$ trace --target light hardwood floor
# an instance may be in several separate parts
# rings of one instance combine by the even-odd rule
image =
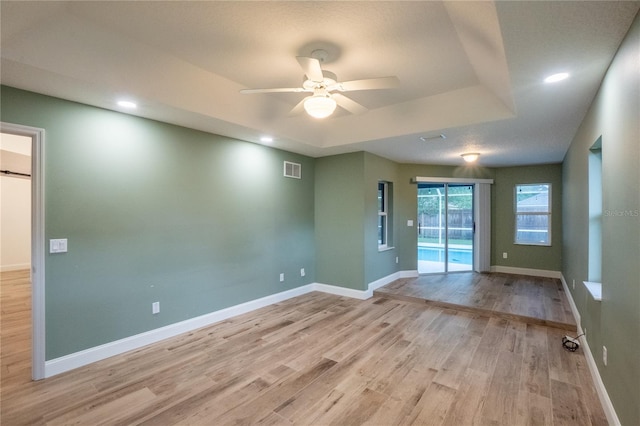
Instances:
[[[231,424],[370,425],[418,424],[439,425],[530,425],[604,425],[606,420],[594,390],[583,353],[570,353],[561,348],[562,330],[498,317],[442,308],[379,296],[363,301],[319,293],[308,294],[76,370],[38,382],[30,382],[28,369],[13,356],[25,347],[22,327],[12,321],[14,309],[21,310],[24,303],[2,282],[2,425],[74,424],[223,425]],[[19,279],[6,280],[20,287]]]
[[[400,279],[375,291],[377,295],[428,304],[435,306],[487,314],[509,319],[518,319],[533,324],[546,325],[574,332],[578,330],[566,295],[559,279],[494,273],[484,274],[469,272],[434,275],[422,275],[416,278]]]

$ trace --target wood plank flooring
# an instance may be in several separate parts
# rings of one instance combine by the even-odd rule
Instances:
[[[31,378],[31,287],[29,270],[0,272],[0,376],[2,386],[0,390],[0,405],[6,395],[4,383],[11,385],[14,381],[24,381],[24,377]]]
[[[386,297],[429,304],[435,306],[497,316],[507,319],[519,320],[534,324],[551,326],[574,332],[578,329],[561,282],[557,279],[505,274],[482,274],[470,272],[435,275],[422,275],[416,278],[400,279],[375,291],[377,295]]]
[[[562,330],[499,317],[376,296],[364,301],[317,293],[305,295],[38,382],[29,380],[29,370],[13,355],[25,349],[24,327],[13,321],[15,310],[23,310],[18,288],[20,279],[2,277],[2,384],[0,421],[1,425],[128,425],[133,424],[156,425],[331,425],[606,425],[606,420],[591,381],[581,349],[572,354],[561,347]]]

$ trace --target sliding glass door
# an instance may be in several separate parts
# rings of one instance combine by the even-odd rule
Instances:
[[[421,183],[418,187],[418,271],[423,274],[430,273],[444,273],[458,271],[473,271],[473,250],[474,228],[473,201],[473,185],[465,184],[432,183]]]

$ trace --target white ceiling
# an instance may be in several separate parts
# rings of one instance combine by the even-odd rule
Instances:
[[[315,157],[363,150],[404,163],[462,164],[461,153],[471,151],[481,152],[480,165],[493,166],[552,163],[561,161],[598,88],[611,59],[639,9],[640,2],[596,1],[412,2],[240,2],[149,2],[1,2],[1,80],[3,84],[119,111],[116,101],[123,96],[138,101],[139,107],[133,114],[258,143],[262,134],[274,136],[273,146]],[[357,116],[341,111],[322,121],[303,115],[289,117],[288,112],[306,95],[301,93],[241,95],[240,88],[299,87],[303,76],[295,56],[309,56],[314,49],[325,48],[330,56],[322,67],[333,72],[341,81],[397,75],[401,83],[399,88],[345,93],[370,110]],[[571,72],[571,79],[551,85],[541,82],[546,75],[561,71]],[[420,141],[419,136],[431,136],[445,133],[446,139]]]

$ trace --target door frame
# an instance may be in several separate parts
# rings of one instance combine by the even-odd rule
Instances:
[[[32,337],[31,363],[32,367],[32,380],[39,380],[45,378],[45,231],[44,186],[44,147],[45,129],[4,122],[0,122],[0,132],[10,134],[28,137],[32,140],[31,165],[31,261]]]
[[[439,183],[470,184],[474,184],[474,221],[475,225],[474,240],[474,249],[473,270],[476,272],[488,272],[490,268],[491,242],[491,191],[490,186],[494,183],[494,179],[443,177],[427,177],[417,176],[411,180],[413,184],[428,183]],[[417,268],[417,254],[416,252],[416,270]]]
[[[476,227],[475,225],[477,217],[476,206],[476,187],[475,183],[465,182],[453,182],[449,181],[435,182],[422,182],[417,182],[417,188],[419,191],[421,185],[441,185],[444,190],[444,250],[444,261],[442,262],[444,266],[443,271],[439,272],[425,272],[421,273],[418,265],[418,273],[421,275],[444,274],[464,272],[471,272],[476,270]],[[457,271],[451,271],[449,268],[450,265],[449,258],[449,186],[459,187],[457,186],[471,186],[471,190],[472,232],[471,245],[472,249],[471,266],[469,270]],[[419,252],[417,260],[419,263]]]

